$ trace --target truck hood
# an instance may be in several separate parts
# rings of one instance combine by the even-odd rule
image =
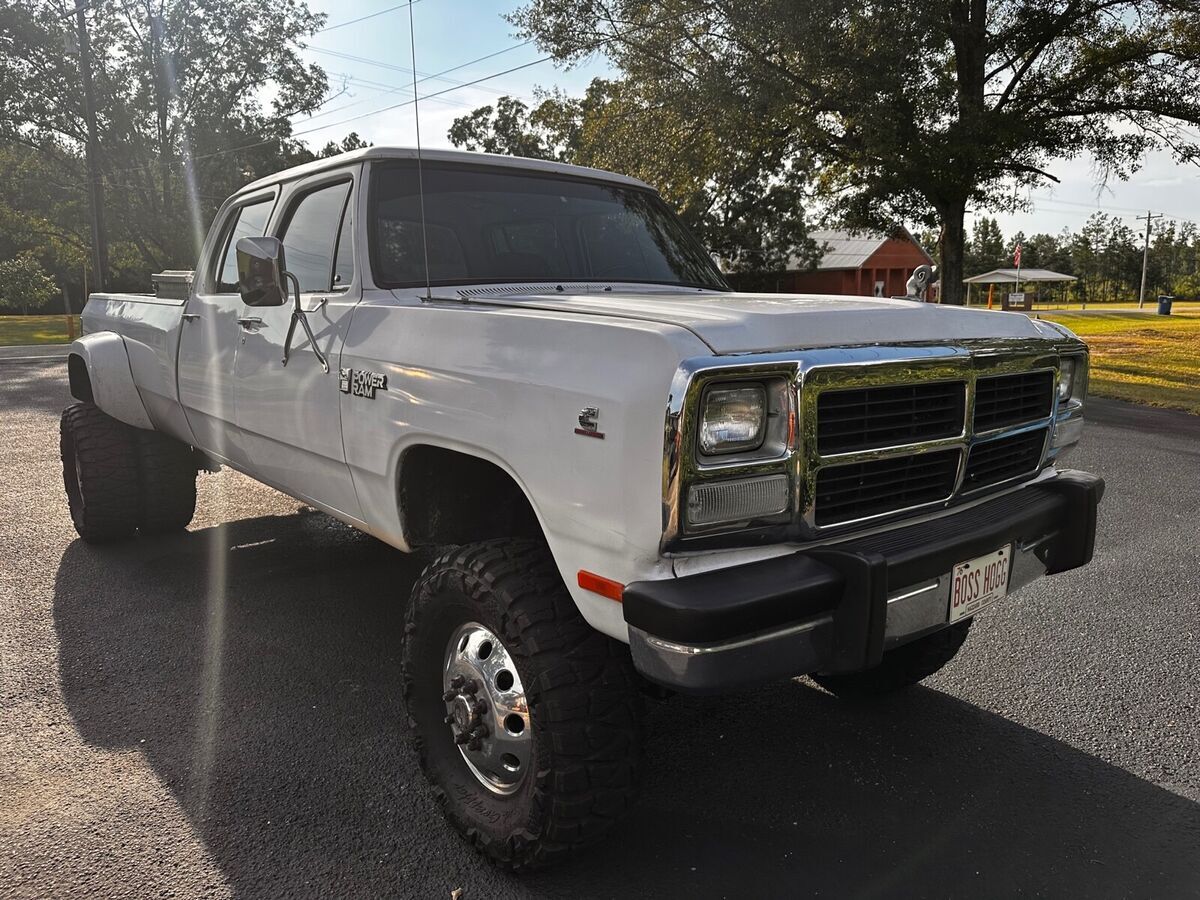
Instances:
[[[718,354],[777,351],[868,343],[950,342],[974,338],[1035,338],[1047,336],[1032,319],[1022,314],[992,312],[911,301],[847,296],[729,293],[689,290],[607,290],[595,285],[578,292],[553,290],[538,286],[527,292],[490,289],[464,291],[465,299],[474,302],[643,320],[679,326],[691,331]]]

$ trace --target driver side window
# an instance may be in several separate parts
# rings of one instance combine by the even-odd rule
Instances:
[[[258,237],[264,235],[274,202],[274,197],[266,197],[233,210],[222,247],[219,267],[216,270],[216,293],[236,293],[238,289],[238,278],[236,252],[237,241],[244,237]]]

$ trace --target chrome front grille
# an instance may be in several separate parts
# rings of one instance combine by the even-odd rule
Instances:
[[[960,466],[961,450],[952,449],[928,453],[885,458],[866,462],[827,466],[821,469],[816,480],[815,523],[822,527],[866,518],[900,509],[919,506],[948,499],[953,495]]]
[[[1036,474],[1044,457],[1046,432],[1051,421],[1056,359],[1043,351],[976,353],[956,348],[910,349],[915,358],[872,360],[865,364],[816,366],[801,374],[798,397],[804,436],[800,509],[808,534],[899,515],[936,505],[948,505],[963,494],[997,487],[1014,479]],[[985,443],[976,435],[1005,439],[1014,432],[1027,432],[1040,425],[1034,436]]]
[[[1060,344],[1049,340],[960,341],[955,345],[873,345],[687,361],[676,373],[667,410],[663,476],[663,549],[809,540],[829,534],[837,535],[974,498],[1035,476],[1045,463],[1055,422],[1054,389],[1060,350],[1079,353],[1079,343],[1069,339]],[[707,384],[732,380],[776,380],[788,386],[787,428],[776,453],[759,459],[707,460],[698,452],[700,403]],[[759,481],[788,486],[787,508],[769,515],[697,515],[690,505],[708,506],[724,497],[715,486]]]
[[[966,381],[950,381],[823,391],[818,401],[817,446],[822,456],[953,437],[963,432],[966,395]]]
[[[1054,392],[1054,373],[1050,371],[1020,373],[979,378],[976,383],[974,417],[974,432],[979,433],[1038,420],[1050,416]]]
[[[1048,431],[1045,427],[979,443],[972,447],[968,458],[962,490],[969,492],[1005,482],[1017,477],[1035,474],[1041,463]]]

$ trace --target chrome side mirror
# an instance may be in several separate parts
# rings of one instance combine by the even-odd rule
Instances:
[[[286,302],[287,294],[284,282],[286,271],[283,246],[280,240],[274,237],[245,237],[238,240],[236,246],[238,278],[238,289],[244,303],[250,306],[260,307],[281,306]]]
[[[285,281],[290,280],[294,289],[294,305],[283,349],[282,365],[287,366],[297,325],[301,326],[318,361],[326,374],[330,371],[328,360],[318,346],[301,303],[301,289],[297,277],[286,270],[284,248],[281,241],[274,236],[240,238],[236,245],[239,292],[245,304],[257,307],[282,306],[287,300]]]

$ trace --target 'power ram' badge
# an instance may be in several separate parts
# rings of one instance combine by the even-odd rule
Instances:
[[[361,370],[355,370],[342,367],[339,372],[339,388],[341,392],[374,400],[376,390],[387,390],[387,375]]]

